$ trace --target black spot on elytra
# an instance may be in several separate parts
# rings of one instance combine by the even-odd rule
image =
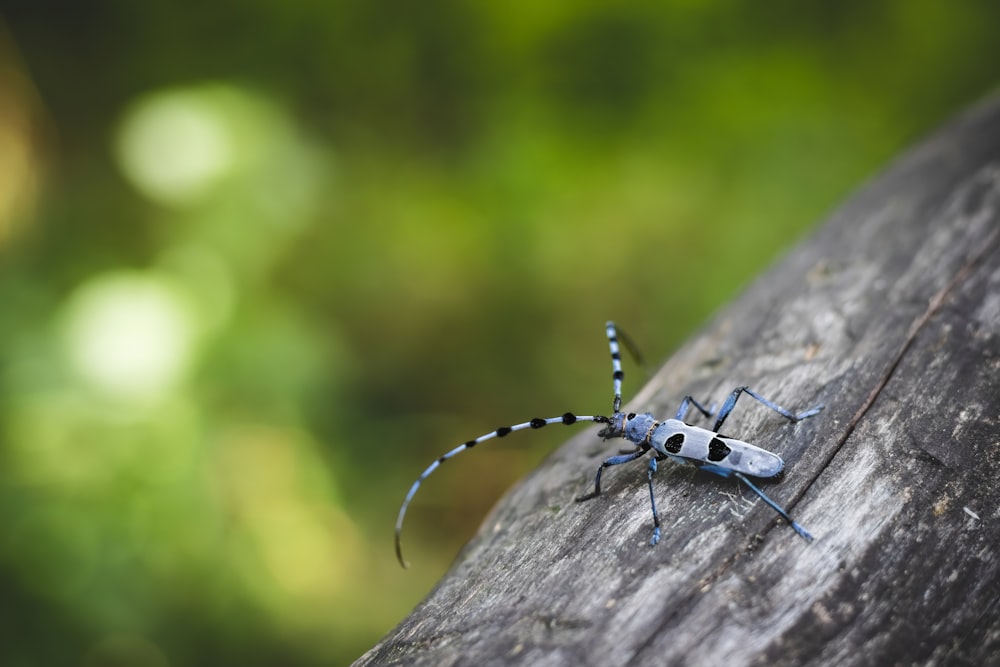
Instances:
[[[716,437],[711,440],[709,447],[708,460],[714,462],[720,461],[727,457],[731,451],[731,450],[723,441]]]
[[[677,433],[670,436],[665,442],[664,446],[667,451],[674,454],[680,452],[685,439],[684,433]]]

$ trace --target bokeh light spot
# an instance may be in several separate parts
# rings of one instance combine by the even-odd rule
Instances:
[[[140,192],[159,203],[169,205],[185,204],[198,199],[226,174],[234,162],[234,144],[225,107],[203,91],[192,89],[156,92],[138,100],[127,113],[121,125],[116,148],[118,160],[125,175]]]
[[[351,575],[361,564],[361,537],[353,523],[340,507],[332,479],[323,470],[315,453],[315,444],[305,433],[292,430],[245,426],[228,435],[216,448],[219,457],[215,482],[230,512],[255,549],[253,564],[262,564],[274,585],[259,588],[262,602],[273,608],[281,607],[283,616],[290,613],[283,605],[322,601],[341,591],[351,583]],[[260,567],[248,564],[248,572],[254,582],[263,581]],[[293,614],[297,621],[310,625],[312,620]]]
[[[182,378],[191,363],[195,338],[195,327],[187,297],[167,279],[151,274],[122,272],[98,277],[84,284],[72,295],[65,312],[64,344],[73,367],[88,384],[117,398],[142,401],[162,395]]]

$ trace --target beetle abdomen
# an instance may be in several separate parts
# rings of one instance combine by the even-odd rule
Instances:
[[[657,426],[650,438],[650,445],[660,453],[689,459],[699,462],[708,462],[730,470],[761,478],[770,478],[780,473],[784,466],[783,460],[778,456],[752,444],[719,435],[709,430],[687,424],[675,419],[668,419]]]

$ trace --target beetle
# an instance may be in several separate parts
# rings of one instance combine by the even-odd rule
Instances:
[[[632,443],[636,449],[612,456],[603,461],[597,471],[593,491],[575,498],[579,502],[600,496],[602,474],[606,468],[634,461],[653,451],[646,469],[654,528],[649,544],[654,546],[661,540],[661,525],[653,488],[653,477],[661,461],[668,459],[678,463],[694,465],[701,470],[726,478],[734,478],[744,484],[789,523],[796,533],[810,543],[814,537],[748,478],[774,479],[783,472],[785,464],[779,456],[756,445],[720,434],[720,430],[741,396],[745,393],[793,423],[817,415],[825,407],[821,404],[799,413],[793,413],[745,386],[733,388],[717,414],[688,395],[683,399],[674,417],[660,422],[650,413],[621,412],[623,372],[618,327],[609,320],[605,328],[612,359],[614,400],[612,416],[564,414],[558,417],[540,418],[494,430],[457,446],[431,463],[411,486],[400,507],[395,527],[395,545],[397,560],[406,569],[401,547],[401,531],[408,507],[424,480],[449,459],[483,442],[525,429],[538,429],[551,424],[599,423],[605,425],[597,435],[605,439],[622,438]],[[685,423],[692,407],[708,418],[717,417],[712,430]],[[632,347],[627,338],[622,335],[622,341]]]

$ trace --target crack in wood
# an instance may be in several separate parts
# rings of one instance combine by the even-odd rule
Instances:
[[[951,293],[966,280],[976,265],[986,257],[1000,235],[1000,229],[994,229],[986,238],[975,252],[970,255],[948,283],[931,298],[926,309],[911,325],[901,346],[859,408],[846,426],[842,434],[816,474],[788,504],[789,508],[793,507],[817,480],[820,474],[826,470],[864,417],[872,407],[885,388],[914,342],[919,333],[939,310],[943,307]]]

